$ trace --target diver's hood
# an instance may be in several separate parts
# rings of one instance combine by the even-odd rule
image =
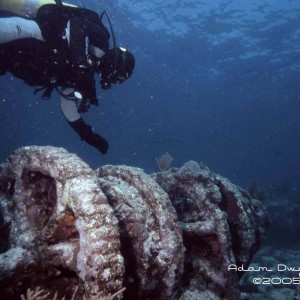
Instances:
[[[100,73],[102,78],[101,83],[101,88],[106,89],[110,88],[112,83],[115,84],[119,84],[123,82],[129,78],[132,74],[134,69],[135,63],[135,58],[127,49],[119,47],[111,49],[105,54],[101,60],[100,65],[101,69],[99,73]]]

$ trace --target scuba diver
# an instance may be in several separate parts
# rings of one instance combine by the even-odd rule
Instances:
[[[36,87],[35,93],[42,92],[42,99],[49,99],[54,89],[61,95],[61,110],[67,121],[83,140],[97,149],[103,154],[107,153],[109,145],[105,138],[93,131],[92,127],[84,122],[81,114],[88,111],[90,105],[99,105],[96,95],[96,90],[94,74],[98,74],[101,78],[100,83],[102,89],[110,89],[112,84],[119,84],[131,77],[135,64],[134,56],[127,50],[116,46],[115,39],[108,14],[104,12],[99,16],[95,11],[79,7],[56,0],[0,0],[0,75],[10,72],[15,76],[23,79],[26,84]],[[114,45],[112,49],[109,48],[110,33],[102,22],[103,15],[107,16]]]

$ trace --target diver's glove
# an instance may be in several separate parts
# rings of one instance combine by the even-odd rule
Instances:
[[[99,150],[102,154],[106,154],[108,150],[109,146],[109,145],[105,138],[94,132],[91,126],[84,123],[83,119],[79,117],[79,119],[73,122],[69,122],[69,123],[74,130],[80,135],[81,139],[85,141],[92,146]]]
[[[99,103],[97,99],[96,93],[95,82],[93,72],[86,68],[82,68],[78,67],[78,68],[73,69],[73,79],[75,82],[75,87],[76,91],[80,94],[82,100],[78,110],[79,113],[83,113],[88,111],[91,105],[99,106]]]
[[[82,100],[79,106],[78,111],[80,113],[84,113],[88,111],[91,105],[99,106],[99,103],[96,96],[96,92],[95,87],[93,87],[89,89],[81,89],[80,93],[82,98]]]
[[[78,113],[84,113],[88,111],[90,107],[91,100],[89,98],[87,99],[83,99],[80,104],[78,108]]]
[[[95,95],[91,97],[84,97],[80,104],[78,108],[78,113],[84,113],[88,111],[91,105],[99,106],[99,103]]]

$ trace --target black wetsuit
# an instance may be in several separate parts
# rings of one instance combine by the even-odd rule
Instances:
[[[82,101],[79,112],[86,112],[90,104],[98,105],[96,94],[94,75],[95,70],[93,65],[90,60],[94,58],[89,52],[90,45],[106,54],[109,49],[109,34],[107,30],[100,20],[98,14],[88,9],[51,4],[40,7],[34,20],[38,25],[45,41],[31,38],[17,39],[4,43],[0,44],[0,74],[4,74],[7,71],[24,80],[28,85],[44,87],[44,97],[50,96],[53,89],[57,87],[66,88],[72,88],[82,95]],[[76,120],[71,120],[66,117],[73,129],[75,129],[82,139],[91,145],[97,148],[100,152],[105,154],[108,148],[108,144],[106,140],[92,130],[91,126],[86,125],[79,114]],[[1,17],[8,17],[12,15],[5,12],[0,12]],[[66,27],[69,27],[69,36],[67,37]]]

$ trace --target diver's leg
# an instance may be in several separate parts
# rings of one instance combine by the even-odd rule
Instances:
[[[79,119],[82,116],[78,113],[77,109],[77,105],[75,100],[71,100],[64,98],[66,97],[61,96],[61,110],[65,118],[66,118],[68,122],[73,122]],[[69,93],[74,92],[74,89],[73,89],[69,88],[71,89],[66,89],[63,91],[65,94]]]
[[[87,143],[96,148],[103,154],[107,153],[109,145],[105,138],[98,134],[94,132],[92,127],[86,124],[80,114],[78,113],[76,103],[75,101],[66,99],[62,95],[61,100],[61,109],[66,119],[71,127],[75,130],[82,140],[86,141]],[[66,92],[68,90],[65,90],[65,94]]]

